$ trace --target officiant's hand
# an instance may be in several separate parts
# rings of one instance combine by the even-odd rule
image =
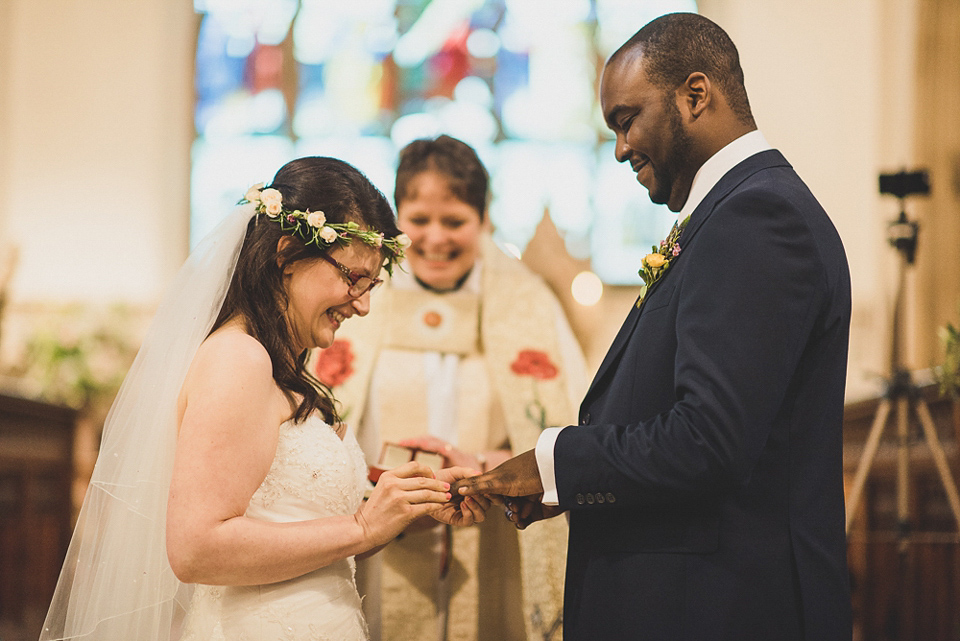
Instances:
[[[542,495],[543,489],[535,454],[535,450],[532,449],[506,461],[486,473],[476,476],[459,480],[451,486],[451,493],[455,496],[497,495],[505,497],[530,497],[536,495]]]
[[[438,454],[444,457],[444,467],[463,467],[475,470],[482,471],[482,462],[475,456],[463,451],[444,440],[433,436],[423,436],[401,440],[397,444],[405,447],[414,448]]]
[[[485,512],[491,506],[491,501],[482,494],[465,498],[461,501],[449,502],[445,504],[431,514],[436,520],[449,525],[462,526],[469,526],[485,520]],[[477,475],[478,471],[462,467],[443,468],[437,472],[437,479],[451,484],[462,479]]]

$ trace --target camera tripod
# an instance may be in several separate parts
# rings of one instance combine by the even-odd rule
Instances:
[[[891,377],[887,383],[886,392],[879,405],[861,456],[846,505],[846,529],[849,533],[866,482],[892,409],[896,407],[897,448],[896,471],[898,535],[900,551],[905,552],[911,528],[909,506],[910,413],[915,414],[923,431],[960,534],[960,497],[928,407],[921,397],[909,371],[901,363],[901,327],[903,307],[903,293],[907,269],[915,260],[918,224],[907,219],[902,196],[900,217],[889,228],[889,242],[897,249],[900,256],[898,278],[891,335]]]

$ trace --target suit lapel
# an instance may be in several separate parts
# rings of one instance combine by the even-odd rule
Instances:
[[[631,336],[643,309],[638,309],[636,304],[632,304],[630,311],[604,358],[584,398],[581,408],[586,405],[588,401],[599,386],[599,383],[618,360]]]
[[[791,167],[779,151],[775,150],[767,150],[753,155],[735,166],[723,176],[691,214],[690,220],[683,232],[679,241],[682,247],[686,246],[704,223],[711,215],[719,202],[724,199],[746,179],[761,170],[778,166]]]
[[[752,155],[727,172],[694,210],[687,225],[683,231],[678,242],[682,248],[687,247],[693,237],[713,212],[717,205],[748,177],[763,169],[778,166],[790,166],[780,152],[775,150],[768,150]],[[644,310],[645,304],[639,308],[634,304],[601,364],[581,405],[581,412],[599,391],[602,382],[607,374],[619,361],[633,334],[635,328]],[[663,276],[648,289],[644,301],[649,300],[654,289],[664,280],[671,277],[676,265],[672,267]],[[685,255],[682,250],[677,261]]]

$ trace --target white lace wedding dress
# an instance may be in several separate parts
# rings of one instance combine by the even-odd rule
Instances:
[[[351,641],[368,639],[355,580],[355,563],[352,557],[297,578],[272,584],[251,586],[197,586],[187,616],[181,641]],[[348,431],[343,440],[319,418],[312,417],[298,425],[288,421],[281,426],[276,456],[265,480],[253,496],[246,512],[248,517],[275,522],[292,522],[355,512],[360,507],[367,476],[363,454],[352,432]]]

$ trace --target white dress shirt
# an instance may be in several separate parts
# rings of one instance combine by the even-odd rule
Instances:
[[[758,153],[772,148],[759,130],[754,130],[729,143],[707,160],[700,168],[694,177],[688,197],[678,215],[678,220],[683,220],[691,214],[723,176],[742,161]],[[542,503],[546,505],[558,505],[558,496],[553,455],[555,444],[562,427],[552,427],[544,430],[538,439],[535,454],[544,491]]]

